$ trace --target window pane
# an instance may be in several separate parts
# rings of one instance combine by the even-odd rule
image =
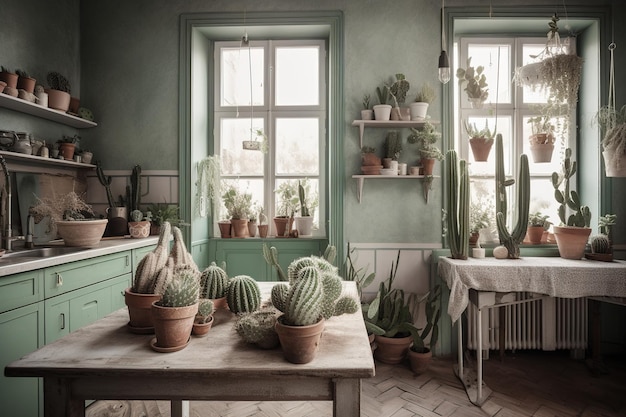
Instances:
[[[302,175],[319,176],[319,118],[276,118],[276,143],[275,147],[276,163],[276,175]]]
[[[559,206],[554,197],[554,189],[550,179],[546,178],[540,179],[531,179],[531,199],[529,209],[529,213],[541,212],[542,214],[550,216],[547,219],[553,224],[559,225],[560,221],[558,217],[558,206]]]
[[[276,92],[276,105],[282,106],[291,105],[319,105],[319,49],[316,45],[311,47],[282,47],[276,48],[276,72],[275,76]]]
[[[274,190],[281,190],[283,186],[290,188],[294,197],[292,204],[292,209],[296,210],[299,209],[298,186],[298,181],[306,181],[308,184],[308,191],[306,194],[306,199],[309,204],[309,209],[312,210],[311,214],[314,218],[313,224],[314,229],[318,229],[319,219],[319,180],[316,178],[307,178],[289,179],[284,178],[276,180]],[[279,192],[275,192],[275,199],[276,215],[284,215],[288,212],[285,211],[286,206],[281,204]],[[300,215],[300,211],[296,211],[295,216]]]
[[[252,102],[255,105],[264,105],[263,85],[264,63],[263,48],[252,48],[243,47],[241,48],[221,48],[221,99],[220,101],[222,106],[250,106],[251,100],[250,86],[252,85]],[[250,66],[250,58],[253,62]]]
[[[258,216],[259,210],[263,205],[264,197],[264,183],[263,179],[222,179],[221,184],[223,190],[225,190],[232,186],[240,192],[243,193],[248,193],[252,195],[252,209],[255,216]],[[220,217],[224,219],[228,218],[228,213],[224,205],[223,199],[220,199],[221,202],[220,207]]]
[[[488,86],[487,86],[489,94],[487,102],[511,103],[511,75],[512,71],[510,66],[511,60],[511,50],[510,45],[490,45],[486,44],[480,45],[471,43],[468,47],[468,57],[472,57],[470,65],[475,68],[479,66],[483,66]],[[467,65],[461,65],[464,69]],[[498,69],[498,59],[499,61],[499,72]]]
[[[545,48],[545,44],[524,44],[522,50],[523,56],[522,61],[522,65],[527,65],[533,63],[539,62],[542,60],[535,56],[539,55]],[[523,98],[523,102],[528,104],[539,103],[546,103],[547,99],[546,91],[524,85],[522,89]]]
[[[245,140],[252,140],[255,138],[251,134],[251,122],[249,118],[221,118],[220,135],[220,149],[222,168],[222,174],[227,176],[252,175],[263,175],[264,169],[264,155],[261,151],[244,150],[242,143]],[[252,129],[263,129],[264,122],[262,118],[254,118],[252,125]]]

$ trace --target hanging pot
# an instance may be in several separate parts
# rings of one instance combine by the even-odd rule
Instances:
[[[493,140],[488,138],[482,137],[475,137],[469,139],[470,144],[474,158],[475,162],[487,162],[491,149],[493,145]]]
[[[534,163],[547,163],[551,162],[552,154],[553,154],[554,146],[552,143],[531,143],[530,148],[533,158]]]

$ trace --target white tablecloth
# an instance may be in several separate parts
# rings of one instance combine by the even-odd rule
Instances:
[[[469,289],[500,292],[533,292],[561,298],[576,298],[590,296],[603,296],[626,297],[626,261],[605,262],[588,260],[570,260],[557,257],[525,257],[517,260],[492,258],[460,260],[441,257],[438,264],[438,274],[447,284],[450,289],[448,312],[453,322],[459,319],[468,304]]]

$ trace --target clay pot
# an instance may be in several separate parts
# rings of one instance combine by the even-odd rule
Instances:
[[[276,217],[273,219],[275,224],[276,232],[276,237],[281,237],[285,236],[285,231],[289,222],[289,218],[287,217]]]
[[[411,335],[404,337],[388,337],[376,335],[375,338],[377,348],[374,353],[374,357],[381,362],[389,364],[397,364],[402,362],[405,358],[408,352],[412,339]]]
[[[285,359],[291,363],[300,364],[310,363],[315,357],[318,351],[320,340],[324,327],[325,320],[321,319],[318,323],[307,326],[291,326],[284,324],[282,316],[277,319],[275,327],[276,332],[278,335]]]
[[[218,224],[220,230],[221,238],[231,238],[231,222],[229,221],[219,221]]]
[[[543,236],[544,228],[543,226],[528,226],[527,231],[529,240],[531,244],[540,244]]]
[[[434,166],[436,160],[432,158],[422,158],[421,161],[422,165],[424,169],[424,175],[431,175],[433,174]]]
[[[135,293],[131,291],[131,287],[125,290],[125,302],[128,308],[129,316],[130,319],[128,325],[129,330],[134,333],[145,334],[154,333],[154,328],[151,309],[152,307],[152,303],[161,299],[161,294],[149,294]]]
[[[228,305],[226,297],[225,296],[220,298],[215,299],[211,299],[211,300],[214,304],[214,310],[216,311],[220,309],[228,310]]]
[[[265,238],[267,237],[269,225],[265,224],[262,224],[258,226],[259,237],[260,236],[261,238]]]
[[[244,238],[249,236],[248,226],[249,220],[250,219],[231,219],[231,224],[233,228],[235,238]]]
[[[207,323],[199,323],[195,320],[192,327],[192,334],[196,336],[204,336],[208,333],[212,326],[214,321],[214,317],[212,315]]]
[[[82,247],[94,248],[98,246],[103,235],[108,221],[107,219],[98,219],[96,220],[72,221],[59,221],[55,222],[59,236],[64,240],[65,246]]]
[[[491,149],[493,145],[493,140],[481,137],[482,138],[472,138],[469,140],[472,151],[476,162],[483,162],[487,161]]]
[[[165,307],[157,305],[157,301],[152,304],[151,310],[156,337],[156,341],[152,345],[153,349],[160,352],[170,352],[183,349],[188,343],[198,309],[198,302],[190,306],[180,307]]]
[[[17,89],[18,78],[19,78],[17,74],[15,73],[8,72],[2,71],[4,72],[0,72],[0,81],[2,81],[6,83],[6,87],[12,88],[13,89]]]
[[[80,99],[76,97],[71,97],[70,100],[68,111],[73,114],[77,115],[78,114],[78,110],[80,106]]]
[[[361,154],[362,165],[365,166],[380,166],[381,164],[381,158],[376,155],[376,154],[369,152],[365,153]]]
[[[416,374],[421,374],[425,372],[428,368],[432,359],[432,351],[426,347],[425,352],[417,352],[412,349],[409,349],[408,354],[411,370]]]
[[[19,77],[17,83],[17,89],[22,89],[29,93],[33,94],[36,83],[36,79],[29,77]]]
[[[583,258],[589,236],[591,232],[591,228],[585,227],[559,226],[554,226],[554,232],[560,256],[566,259],[579,259]]]
[[[64,157],[62,158],[65,160],[73,160],[75,151],[75,146],[77,146],[73,143],[65,143],[65,142],[59,144],[59,154]]]
[[[69,108],[71,97],[69,93],[63,91],[51,89],[46,89],[45,91],[48,95],[48,107],[65,112],[67,112]]]

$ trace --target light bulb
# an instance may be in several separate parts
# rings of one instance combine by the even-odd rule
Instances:
[[[439,59],[439,63],[438,78],[441,83],[446,84],[450,79],[450,68],[448,56],[446,51],[442,49]]]

